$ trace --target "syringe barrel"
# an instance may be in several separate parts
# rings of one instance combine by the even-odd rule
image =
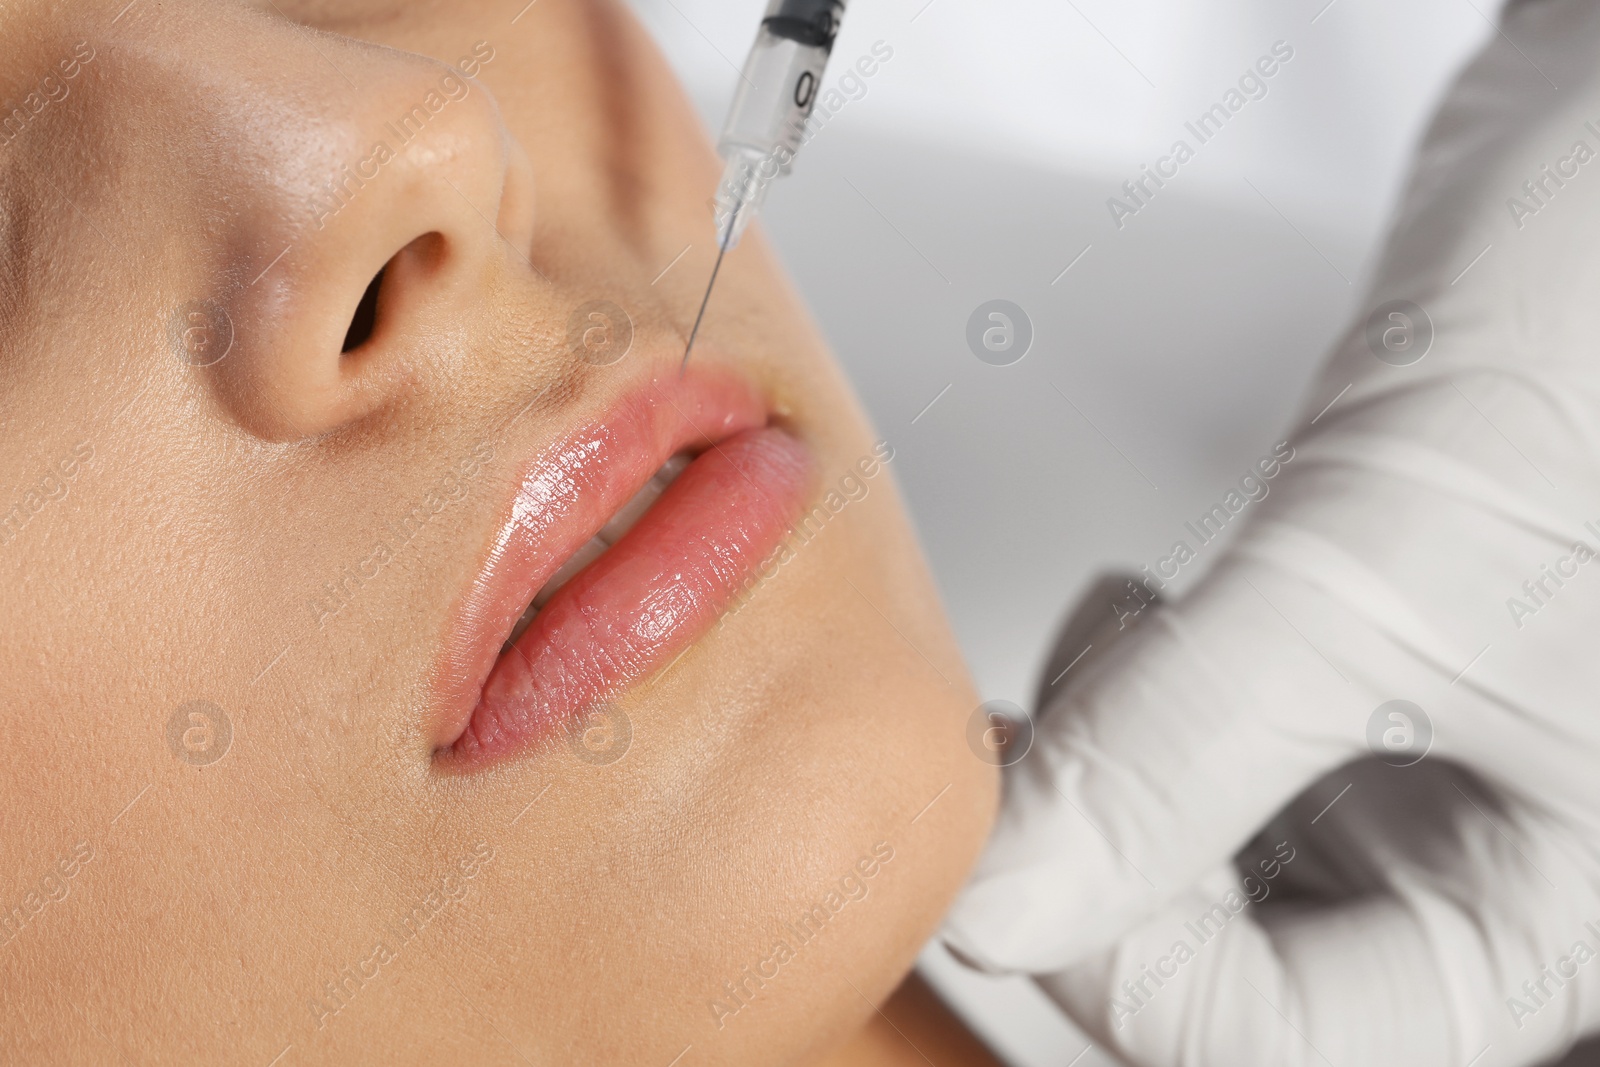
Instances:
[[[716,200],[715,210],[719,244],[732,249],[759,210],[773,181],[789,173],[819,93],[824,72],[845,8],[845,0],[770,0],[755,42],[746,61],[718,146],[727,166]]]
[[[846,6],[844,0],[770,0],[755,42],[746,61],[719,143],[719,152],[730,161],[737,156],[773,159],[782,174],[787,174],[822,85],[822,77]]]

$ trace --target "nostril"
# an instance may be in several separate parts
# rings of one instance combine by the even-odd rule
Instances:
[[[441,330],[460,323],[460,313],[477,295],[475,266],[482,266],[485,258],[454,254],[457,248],[473,248],[469,238],[453,244],[440,229],[429,229],[417,236],[412,218],[385,217],[375,210],[371,225],[339,234],[340,241],[322,242],[296,266],[300,283],[255,301],[269,324],[271,342],[244,346],[240,357],[216,361],[215,384],[219,396],[250,433],[277,442],[327,435],[382,410],[402,397],[414,397],[418,387],[459,350],[431,343]]]
[[[440,271],[446,257],[446,243],[441,232],[431,231],[415,238],[395,253],[372,278],[361,297],[349,321],[341,353],[347,355],[367,346],[377,338],[381,341],[402,323],[408,311],[406,306],[420,291],[416,284]]]
[[[342,349],[342,353],[348,353],[364,344],[372,335],[375,330],[380,291],[385,274],[389,268],[386,264],[372,279],[359,302],[347,331]]]

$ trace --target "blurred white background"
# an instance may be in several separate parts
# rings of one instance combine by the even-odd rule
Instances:
[[[894,53],[813,140],[767,202],[766,227],[896,455],[895,466],[982,695],[1030,707],[1040,664],[1063,613],[1098,570],[1150,562],[1283,435],[1298,407],[1320,408],[1332,398],[1305,395],[1316,365],[1355,311],[1421,130],[1451,77],[1494,27],[1491,0],[852,0],[826,82],[831,86],[880,40]],[[1027,980],[978,978],[930,947],[922,967],[994,1049],[1018,1067],[1098,1067],[1108,1063]],[[720,125],[765,0],[632,0],[715,130]],[[984,365],[966,347],[966,321],[978,304],[999,297],[1022,306],[1036,330],[1030,354],[1009,368]],[[1294,52],[1252,101],[1203,146],[1185,129],[1279,41]],[[1119,230],[1105,202],[1183,137],[1196,156]]]

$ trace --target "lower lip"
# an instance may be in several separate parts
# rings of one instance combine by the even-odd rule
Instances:
[[[562,587],[513,646],[492,662],[466,724],[439,754],[448,761],[476,767],[549,742],[596,705],[660,669],[710,629],[777,546],[806,501],[812,461],[803,444],[776,428],[738,425],[751,420],[749,408],[724,413],[719,425],[732,436],[707,441],[701,424],[668,398],[670,410],[663,419],[661,408],[648,405],[645,432],[655,447],[626,450],[629,434],[609,422],[605,434],[589,434],[591,452],[609,445],[624,455],[595,455],[587,467],[604,475],[608,465],[628,472],[610,479],[610,491],[595,490],[588,495],[613,499],[587,502],[587,523],[562,522],[567,551],[529,562],[512,604],[525,604],[542,581],[617,508],[666,457],[683,446],[679,436],[711,443],[626,535],[606,553]],[[502,607],[485,621],[501,629],[475,628],[492,643],[521,611]],[[530,540],[549,540],[550,525],[523,515],[510,532],[531,531]],[[539,556],[535,545],[506,545],[500,555]],[[549,486],[535,470],[518,501],[522,506],[530,485]]]

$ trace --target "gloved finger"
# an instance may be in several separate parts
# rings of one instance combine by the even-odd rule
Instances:
[[[1139,1067],[1283,1067],[1361,1064],[1370,1067],[1463,1067],[1473,1054],[1460,1055],[1436,958],[1422,925],[1395,899],[1380,899],[1324,910],[1296,922],[1267,926],[1255,915],[1230,912],[1244,899],[1235,878],[1220,872],[1126,936],[1115,948],[1095,960],[1037,980],[1099,1044]]]
[[[1418,775],[1369,761],[1357,768],[1340,768],[1329,784],[1350,780],[1350,792],[1337,806],[1319,813],[1309,797],[1276,821],[1238,862],[1221,868],[1099,956],[1038,981],[1099,1042],[1134,1064],[1250,1067],[1259,1064],[1369,1065],[1373,1067],[1508,1067],[1544,1061],[1600,1023],[1600,992],[1585,965],[1600,956],[1600,902],[1591,880],[1562,860],[1562,835],[1518,810],[1502,808],[1468,776],[1435,763],[1432,774]],[[1334,878],[1318,886],[1318,865]]]
[[[1225,562],[1181,605],[1163,609],[1075,681],[1038,725],[1032,749],[1009,773],[1000,820],[974,878],[948,918],[943,937],[958,954],[983,968],[1039,972],[1058,970],[1143,920],[1234,853],[1271,815],[1322,773],[1362,752],[1363,725],[1375,705],[1361,670],[1393,671],[1397,658],[1391,645],[1319,589],[1268,565],[1237,557]],[[1341,650],[1338,665],[1318,651],[1319,643]]]

